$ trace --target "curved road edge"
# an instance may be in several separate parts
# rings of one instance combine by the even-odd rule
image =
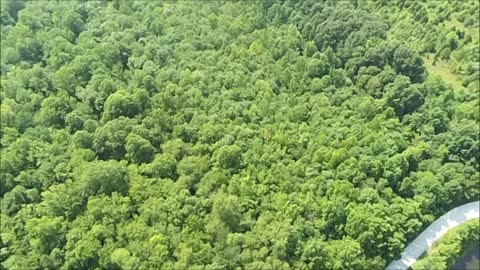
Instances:
[[[476,218],[480,218],[480,201],[476,201],[454,208],[439,218],[428,227],[407,246],[401,254],[401,259],[392,262],[387,266],[386,270],[406,270],[410,268],[425,251],[426,251],[447,232],[451,229],[468,221]]]

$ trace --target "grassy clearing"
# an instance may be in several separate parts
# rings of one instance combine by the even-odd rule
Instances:
[[[479,44],[480,34],[478,30],[478,28],[467,27],[463,26],[465,25],[456,19],[454,17],[453,19],[448,22],[447,21],[447,26],[454,26],[458,29],[464,31],[467,35],[471,35],[472,37],[473,44]]]
[[[446,61],[438,59],[434,66],[433,64],[434,54],[425,54],[424,58],[424,63],[428,76],[438,76],[442,78],[446,82],[450,84],[456,91],[462,89],[466,90],[462,85],[462,81],[459,75],[452,72],[449,63]]]

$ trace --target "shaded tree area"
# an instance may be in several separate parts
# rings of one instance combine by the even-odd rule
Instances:
[[[386,38],[391,31],[388,21],[373,14],[364,1],[310,1],[192,2],[84,1],[7,1],[1,5],[1,162],[0,177],[1,199],[1,266],[10,269],[384,269],[425,226],[453,207],[479,198],[479,132],[478,97],[471,92],[455,91],[442,80],[428,77],[417,48]],[[470,7],[464,4],[457,12],[469,12]]]

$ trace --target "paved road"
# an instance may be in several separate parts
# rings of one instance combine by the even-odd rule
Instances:
[[[475,218],[480,218],[480,201],[470,203],[454,208],[439,218],[428,227],[414,240],[409,244],[401,255],[401,259],[390,263],[386,269],[389,270],[405,270],[412,266],[421,255],[449,230],[465,222]]]

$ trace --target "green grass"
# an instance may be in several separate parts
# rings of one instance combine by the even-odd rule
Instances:
[[[423,58],[425,67],[428,74],[428,76],[438,76],[442,78],[445,82],[449,83],[453,87],[455,91],[466,88],[462,86],[462,80],[460,76],[452,72],[450,64],[447,61],[438,59],[435,64],[433,64],[434,54],[426,54]]]
[[[423,53],[422,56],[424,61],[424,65],[426,69],[427,76],[437,76],[447,83],[451,85],[455,92],[468,89],[461,84],[465,76],[455,71],[455,65],[459,65],[453,60],[445,60],[437,59],[435,65],[433,62],[434,54],[428,53]],[[404,30],[413,27],[416,23],[412,17],[412,13],[408,11],[398,11],[391,27],[387,34],[387,39],[393,41],[407,41],[410,47],[419,50],[422,46],[422,41]],[[466,27],[463,23],[459,21],[452,15],[450,19],[443,22],[435,27],[441,32],[448,33],[449,29],[454,27],[458,30],[464,31],[466,35],[470,35],[472,38],[472,42],[469,46],[473,46],[478,47],[480,35],[477,27]],[[434,20],[438,15],[437,8],[430,7],[425,10],[427,10],[427,14],[430,20]]]
[[[479,42],[480,34],[477,27],[474,28],[470,27],[465,27],[463,23],[454,18],[451,19],[451,20],[447,22],[446,26],[449,27],[455,26],[456,28],[457,29],[465,32],[465,34],[473,36],[472,37],[473,44],[477,44],[478,46]]]

